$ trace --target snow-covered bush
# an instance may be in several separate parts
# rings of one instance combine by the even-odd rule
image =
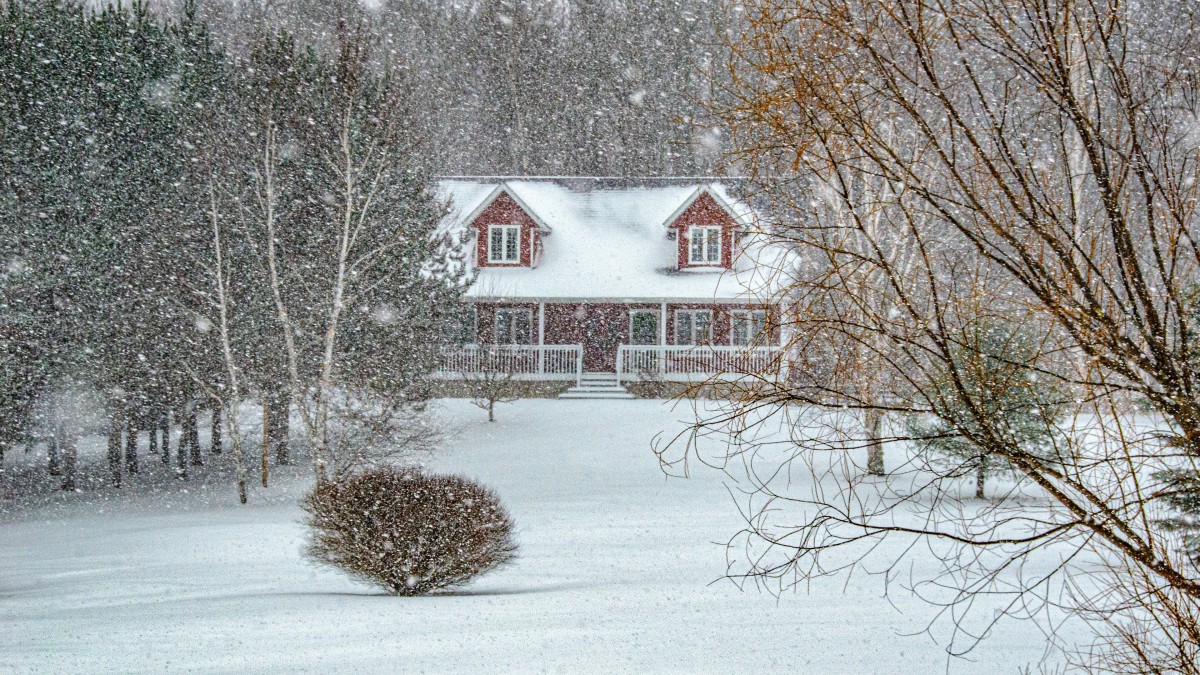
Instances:
[[[512,561],[516,551],[511,518],[495,494],[487,488],[460,476],[427,474],[415,469],[380,467],[319,484],[301,503],[308,513],[311,538],[306,553],[317,562],[334,566],[360,579],[382,586],[395,595],[421,595],[437,589],[459,586],[484,573]]]

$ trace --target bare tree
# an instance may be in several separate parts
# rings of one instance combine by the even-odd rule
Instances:
[[[329,258],[328,268],[312,298],[321,310],[310,330],[318,339],[312,346],[316,357],[311,377],[304,373],[294,306],[290,306],[281,260],[274,245],[275,231],[268,229],[266,244],[272,291],[285,341],[291,387],[307,437],[318,482],[328,476],[331,421],[339,402],[348,402],[357,393],[342,381],[347,366],[342,343],[348,329],[347,308],[360,306],[390,284],[415,293],[425,247],[420,242],[432,240],[426,229],[435,226],[440,213],[422,212],[420,205],[403,201],[421,201],[422,189],[411,190],[417,179],[407,162],[415,162],[419,140],[408,133],[412,114],[405,105],[406,90],[396,74],[379,77],[372,72],[370,34],[364,25],[351,26],[341,22],[338,31],[338,54],[334,69],[319,91],[322,100],[321,115],[304,140],[327,182],[321,185],[329,196],[326,208],[319,221],[308,223]],[[349,404],[344,410],[356,408],[358,415],[374,406]],[[276,221],[267,217],[268,228],[273,228]]]
[[[513,366],[515,361],[511,352],[506,354],[502,346],[498,345],[480,346],[478,353],[479,367],[472,371],[462,373],[463,380],[470,391],[473,403],[478,407],[487,411],[489,423],[495,421],[494,410],[497,403],[511,402],[520,399],[519,382],[515,379]]]
[[[1190,59],[1198,49],[1195,9],[1168,2],[937,0],[757,0],[743,4],[745,21],[728,40],[732,84],[716,107],[733,132],[732,163],[746,171],[778,217],[777,242],[794,250],[799,263],[788,271],[788,377],[757,384],[719,417],[736,437],[732,454],[762,453],[756,434],[772,419],[786,414],[793,432],[773,471],[760,472],[761,461],[744,463],[757,490],[744,538],[748,563],[730,574],[787,585],[848,568],[829,554],[894,537],[917,537],[943,553],[948,579],[957,580],[957,604],[968,604],[982,592],[1010,592],[1012,615],[1056,602],[1051,583],[1067,584],[1089,559],[1105,561],[1109,581],[1133,570],[1144,583],[1140,590],[1118,584],[1080,584],[1065,609],[1092,612],[1143,642],[1140,654],[1172,654],[1186,662],[1170,645],[1200,617],[1200,577],[1175,534],[1160,527],[1166,484],[1157,476],[1200,468],[1200,383],[1195,348],[1200,249],[1195,240],[1198,83]],[[970,507],[960,496],[965,471],[906,455],[885,486],[869,484],[844,467],[845,451],[861,449],[861,425],[843,411],[857,409],[870,427],[885,414],[937,417],[950,434],[1013,466],[1020,480],[988,507]],[[1004,372],[1062,393],[1063,422],[1046,429],[1052,448],[1031,453],[1001,416],[990,415],[990,387],[972,387],[962,354],[1004,359],[979,341],[971,327],[994,319],[1041,339],[1019,359],[1010,353]],[[797,461],[817,475],[815,494],[801,497],[788,487],[784,467]],[[1014,572],[1045,551],[1066,562],[1037,577]],[[912,439],[897,431],[885,440],[902,449]],[[719,422],[702,419],[697,434]],[[1135,403],[1154,412],[1147,421]]]

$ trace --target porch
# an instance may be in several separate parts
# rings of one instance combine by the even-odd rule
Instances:
[[[631,299],[581,298],[550,301],[530,299],[478,300],[465,306],[456,339],[464,345],[445,353],[441,372],[448,373],[498,369],[522,379],[577,379],[581,373],[616,373],[625,380],[652,378],[689,381],[721,373],[757,373],[770,366],[773,346],[782,344],[776,306],[735,300],[701,302],[695,298],[675,298],[652,301]]]
[[[735,380],[748,376],[773,377],[780,369],[781,348],[772,346],[656,345],[636,345],[620,344],[616,346],[614,365],[616,384],[644,381],[695,382],[711,379]],[[613,370],[585,370],[584,345],[486,345],[471,344],[443,349],[434,377],[444,379],[462,379],[490,373],[498,373],[516,380],[582,382],[585,372],[613,372]]]

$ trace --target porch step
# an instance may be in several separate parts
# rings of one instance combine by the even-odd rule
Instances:
[[[581,374],[580,378],[582,382],[586,383],[593,382],[599,383],[602,382],[609,382],[614,383],[617,381],[617,377],[616,373],[595,372],[586,372]]]
[[[616,373],[583,373],[580,379],[580,384],[569,389],[558,397],[561,399],[635,399],[636,396],[617,383]]]
[[[558,399],[636,399],[637,397],[623,388],[621,392],[616,392],[598,391],[579,387],[575,387],[559,395]]]

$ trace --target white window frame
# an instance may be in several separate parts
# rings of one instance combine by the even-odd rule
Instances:
[[[533,344],[533,312],[530,308],[510,307],[502,307],[495,310],[494,322],[492,331],[493,343],[501,345],[528,345]],[[525,324],[528,328],[528,337],[526,341],[519,341],[517,315],[522,313],[525,317]],[[505,314],[510,315],[507,324],[509,330],[507,335],[501,336],[500,329],[502,323],[501,316]]]
[[[769,344],[770,332],[766,310],[756,309],[754,310],[734,310],[730,312],[730,345],[746,347],[763,346]],[[743,322],[747,326],[745,339],[739,341],[738,326]],[[757,324],[759,330],[753,330]]]
[[[492,264],[520,264],[521,256],[521,226],[510,224],[489,224],[487,230],[487,238],[488,262]],[[498,250],[493,246],[494,240],[494,232],[500,232],[500,249]],[[511,234],[513,257],[508,256]]]
[[[676,309],[674,320],[674,345],[686,346],[706,345],[711,344],[713,331],[713,311],[708,309]],[[699,323],[695,320],[699,316],[705,316],[705,331],[698,330]],[[688,317],[687,321],[688,329],[683,330],[684,316]],[[681,337],[687,334],[687,341],[681,341]]]
[[[705,225],[701,226],[690,226],[688,232],[688,264],[720,266],[722,258],[722,247],[723,228],[719,226]],[[712,236],[712,232],[716,232],[715,241]]]

